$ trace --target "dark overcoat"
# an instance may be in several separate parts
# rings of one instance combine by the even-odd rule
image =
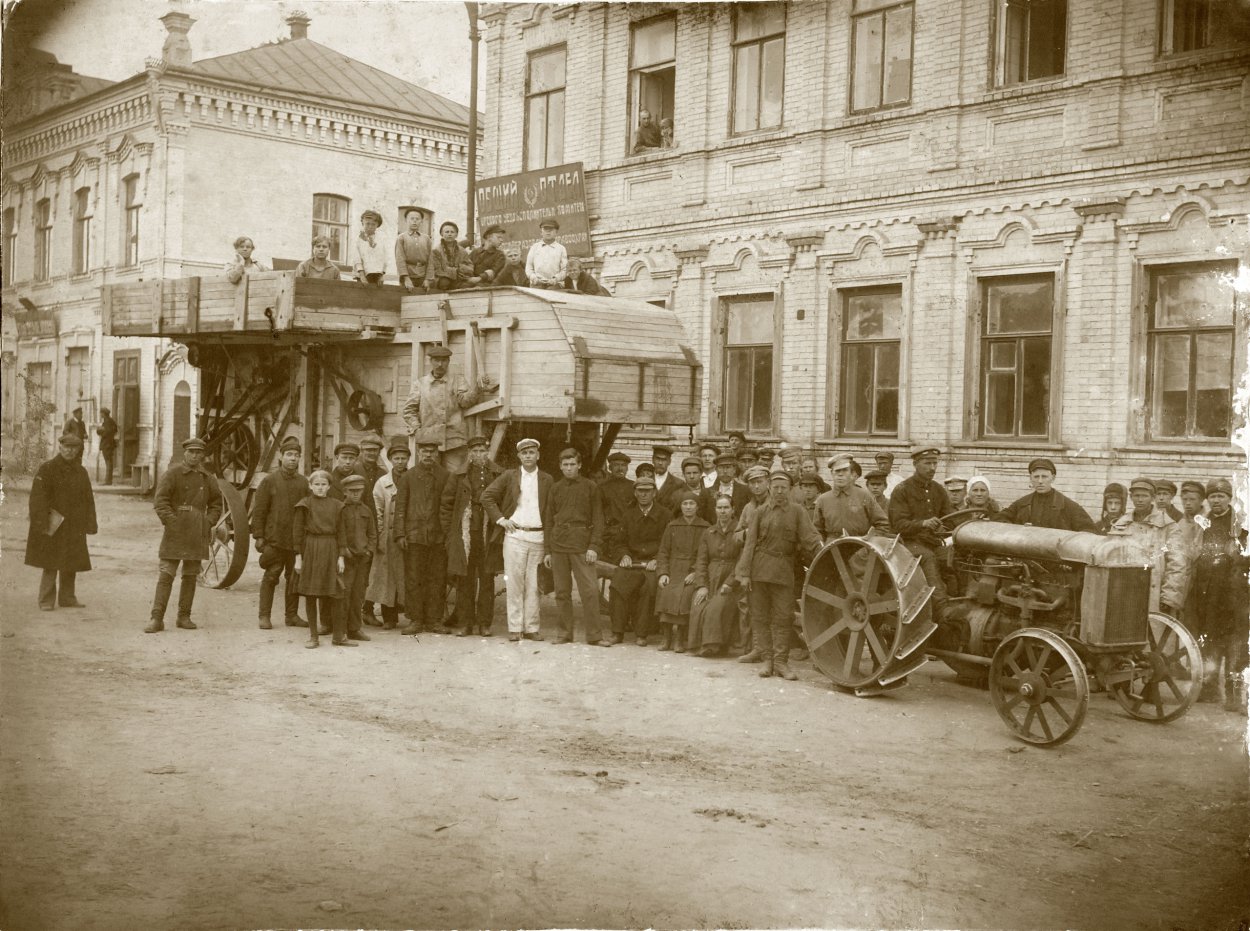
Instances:
[[[480,469],[471,465],[464,475],[452,475],[444,487],[439,517],[446,536],[448,574],[454,576],[464,575],[467,571],[469,552],[475,545],[486,545],[485,541],[492,536],[489,518],[480,501],[481,494],[504,470],[489,460]],[[486,571],[496,573],[503,571],[502,540],[497,540],[486,548]]]
[[[160,559],[201,561],[209,558],[212,530],[221,516],[223,503],[217,479],[202,468],[192,468],[184,464],[178,464],[167,470],[160,480],[154,499],[154,509],[164,528],[159,554]]]
[[[71,572],[83,572],[92,569],[85,536],[98,532],[93,492],[87,472],[78,460],[69,461],[58,455],[40,466],[33,481],[29,504],[30,525],[28,534],[25,563],[33,567]],[[46,534],[52,509],[65,518],[53,535]]]
[[[1079,504],[1054,490],[1048,496],[1041,496],[1045,504],[1037,526],[1048,528],[1075,531],[1096,532],[1096,524]],[[1029,524],[1032,520],[1033,505],[1036,494],[1031,492],[1018,499],[999,512],[996,519],[1019,524]]]

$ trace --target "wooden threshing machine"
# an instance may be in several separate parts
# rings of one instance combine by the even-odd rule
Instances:
[[[407,433],[400,413],[414,381],[425,372],[425,347],[441,343],[453,350],[451,372],[496,386],[468,411],[472,428],[490,437],[492,458],[512,449],[504,444],[523,435],[538,437],[550,462],[565,445],[578,446],[591,469],[601,467],[622,425],[696,425],[703,372],[673,312],[643,302],[522,288],[479,289],[426,295],[391,286],[370,289],[355,282],[308,279],[284,271],[257,274],[232,285],[225,277],[173,279],[110,285],[103,289],[104,333],[115,336],[165,337],[187,345],[187,359],[201,370],[197,432],[208,444],[208,464],[220,478],[227,504],[202,581],[223,589],[238,579],[248,562],[247,518],[250,493],[275,463],[281,439],[291,434],[302,440],[306,470],[329,461],[334,445],[367,432]]]
[[[935,618],[928,602],[932,593],[915,558],[897,537],[873,534],[832,540],[813,558],[803,591],[803,626],[814,663],[840,687],[865,696],[894,688],[931,656],[942,659],[962,677],[987,682],[995,708],[1016,738],[1035,745],[1057,745],[1076,735],[1087,713],[1090,675],[1134,718],[1155,722],[1173,721],[1190,709],[1201,687],[1202,661],[1199,645],[1180,621],[1149,609],[1151,566],[1132,539],[972,519],[954,528],[952,562],[958,595],[949,599],[940,618]],[[946,519],[983,516],[962,510]]]

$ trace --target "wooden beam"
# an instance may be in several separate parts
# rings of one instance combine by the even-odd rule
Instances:
[[[595,451],[590,469],[590,475],[604,469],[606,458],[609,454],[622,426],[620,423],[614,422],[606,425],[602,439]]]
[[[507,424],[501,420],[495,425],[490,442],[488,454],[490,461],[496,461],[506,432]]]

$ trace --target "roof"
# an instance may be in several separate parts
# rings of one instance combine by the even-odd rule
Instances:
[[[243,51],[196,61],[189,70],[212,77],[307,95],[312,91],[317,95],[466,126],[469,118],[468,108],[433,92],[363,63],[308,38],[286,40]]]
[[[516,288],[521,292],[540,299],[550,305],[575,354],[583,358],[609,357],[617,358],[625,355],[638,362],[698,365],[698,361],[687,348],[687,338],[675,312],[639,300],[585,295],[580,293],[528,288]]]

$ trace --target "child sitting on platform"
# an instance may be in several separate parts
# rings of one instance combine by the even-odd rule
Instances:
[[[324,470],[316,470],[309,478],[310,495],[301,499],[295,507],[293,538],[296,552],[295,569],[299,579],[297,592],[306,598],[309,632],[308,648],[318,648],[318,620],[320,616],[323,632],[330,632],[324,628],[333,621],[333,645],[356,646],[346,635],[346,614],[341,610],[336,610],[335,602],[343,598],[343,587],[340,577],[345,569],[344,553],[346,549],[344,526],[340,520],[343,502],[329,497],[330,475]]]

